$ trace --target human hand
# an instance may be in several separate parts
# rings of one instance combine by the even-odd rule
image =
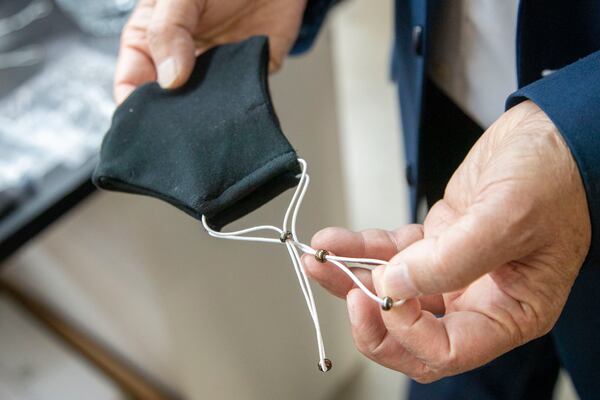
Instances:
[[[514,348],[548,332],[556,322],[590,246],[591,228],[585,192],[578,169],[567,146],[549,118],[532,101],[525,101],[506,112],[483,135],[451,178],[443,197],[428,213],[421,232],[419,226],[412,225],[393,232],[373,231],[354,233],[338,228],[325,229],[313,236],[312,247],[327,249],[337,255],[390,259],[390,263],[372,271],[357,270],[357,275],[380,295],[408,301],[385,312],[358,289],[339,271],[329,264],[321,264],[309,257],[303,258],[307,272],[332,293],[346,298],[355,344],[362,353],[378,363],[406,374],[420,382],[429,382],[478,367]],[[439,319],[433,314],[444,314]]]
[[[254,35],[269,35],[270,51],[269,71],[277,71],[296,39],[307,0],[140,0],[123,30],[114,83],[114,95],[117,103],[121,103],[136,87],[149,81],[157,80],[163,88],[175,88],[184,84],[191,74],[195,61],[195,57],[212,47],[221,44],[240,41]]]

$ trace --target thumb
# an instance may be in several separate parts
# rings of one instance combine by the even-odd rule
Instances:
[[[185,83],[191,74],[195,61],[195,44],[192,36],[204,7],[204,0],[157,0],[148,29],[148,43],[152,59],[156,67],[157,79],[161,87],[170,89],[179,87]]]
[[[516,217],[518,210],[511,216],[507,216],[496,211],[503,208],[495,207],[490,204],[477,204],[470,207],[467,212],[442,230],[438,236],[425,238],[414,243],[393,257],[385,268],[383,279],[383,287],[384,295],[397,299],[404,299],[427,295],[446,293],[461,289],[480,277],[501,265],[524,256],[531,245],[531,239],[526,232],[519,232],[519,228],[523,226],[523,220]]]

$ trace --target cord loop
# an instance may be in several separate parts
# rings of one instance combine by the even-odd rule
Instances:
[[[210,236],[224,239],[272,243],[285,245],[289,254],[310,314],[315,329],[319,359],[318,366],[320,371],[327,372],[333,367],[330,359],[326,358],[318,315],[310,283],[300,259],[300,252],[313,255],[317,261],[322,263],[329,262],[345,273],[368,297],[377,302],[385,312],[393,307],[403,304],[404,300],[395,301],[389,297],[380,298],[364,285],[344,263],[353,263],[367,265],[386,265],[386,261],[375,259],[334,256],[324,249],[315,249],[299,241],[296,231],[296,223],[299,210],[307,190],[311,178],[307,173],[307,164],[305,160],[298,159],[302,169],[296,189],[285,213],[282,228],[269,225],[265,225],[248,228],[232,232],[219,232],[211,229],[203,215],[201,221],[205,229]],[[277,238],[258,236],[246,236],[246,234],[260,231],[272,231],[277,233]]]

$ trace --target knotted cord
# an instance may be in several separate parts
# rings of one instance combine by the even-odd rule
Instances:
[[[202,219],[202,224],[210,236],[223,239],[273,243],[284,244],[289,254],[315,328],[319,358],[318,368],[325,373],[332,368],[332,362],[326,357],[318,315],[313,293],[306,273],[300,257],[300,252],[312,255],[320,262],[330,262],[342,271],[370,298],[380,304],[381,308],[386,311],[397,305],[401,305],[405,300],[394,301],[389,297],[380,297],[375,294],[360,281],[344,263],[348,263],[368,265],[386,265],[387,261],[375,259],[346,257],[330,255],[326,250],[322,249],[317,250],[299,241],[296,229],[296,224],[299,211],[310,182],[310,177],[307,172],[307,164],[305,160],[297,159],[302,168],[299,177],[299,182],[285,213],[281,229],[271,225],[264,225],[252,227],[232,232],[221,232],[213,230],[208,224],[204,215]],[[245,236],[248,234],[261,231],[271,231],[277,234],[277,238],[258,236]]]

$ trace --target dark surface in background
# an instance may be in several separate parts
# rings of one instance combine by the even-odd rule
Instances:
[[[51,224],[78,204],[95,190],[90,180],[91,174],[96,163],[96,158],[89,160],[76,170],[61,167],[49,172],[41,181],[29,182],[24,187],[0,193],[0,264],[7,258]],[[26,27],[15,34],[0,37],[0,54],[34,44],[43,45],[62,36],[76,37],[109,54],[116,54],[118,43],[118,37],[104,38],[95,38],[86,35],[55,5],[50,14]],[[29,79],[38,74],[45,63],[52,59],[53,54],[46,52],[43,63],[31,66],[5,69],[0,69],[0,100]],[[0,18],[11,15],[29,4],[22,0],[3,0],[0,4]]]

